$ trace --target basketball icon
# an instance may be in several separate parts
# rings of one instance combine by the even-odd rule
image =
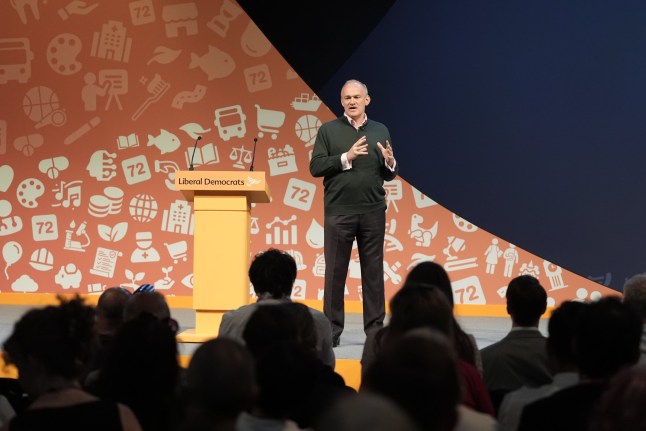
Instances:
[[[62,125],[66,122],[66,115],[64,111],[60,109],[58,96],[49,87],[40,86],[31,88],[25,95],[23,99],[23,109],[25,113],[31,120],[36,122],[35,128],[39,128],[48,124],[52,124],[58,127]]]
[[[302,115],[297,121],[295,125],[295,130],[296,134],[300,140],[306,143],[305,147],[313,146],[318,130],[321,126],[321,122],[316,116],[312,115]]]

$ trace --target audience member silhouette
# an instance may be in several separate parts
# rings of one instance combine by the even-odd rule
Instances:
[[[553,311],[549,319],[546,346],[550,368],[554,374],[552,383],[534,388],[524,386],[507,394],[500,405],[498,412],[499,431],[513,431],[517,429],[520,416],[525,405],[550,395],[561,389],[574,385],[579,381],[578,369],[573,348],[573,341],[577,324],[582,312],[585,308],[585,304],[577,301],[565,301]]]
[[[297,266],[293,257],[284,251],[273,248],[269,249],[256,255],[251,264],[248,272],[250,281],[258,298],[257,302],[242,306],[237,309],[226,312],[223,316],[219,331],[219,336],[225,336],[244,343],[243,332],[249,318],[259,305],[269,305],[290,302],[293,287],[297,274]],[[329,321],[321,311],[308,307],[316,325],[317,339],[317,350],[324,364],[334,368],[335,364],[335,357],[332,346],[332,331]]]
[[[99,297],[96,308],[96,326],[98,337],[98,344],[88,369],[88,373],[98,369],[102,366],[105,360],[106,353],[110,346],[116,332],[120,328],[123,323],[125,305],[132,294],[129,290],[121,287],[108,287]]]
[[[483,376],[496,410],[506,394],[523,386],[535,387],[550,383],[552,379],[552,373],[549,366],[545,345],[546,337],[539,331],[538,327],[542,314],[546,312],[547,302],[547,293],[536,278],[529,275],[521,275],[511,280],[506,291],[507,312],[511,318],[512,327],[509,333],[501,340],[481,349],[483,364]]]
[[[623,301],[638,312],[642,318],[643,324],[642,336],[640,348],[641,353],[639,363],[646,365],[646,274],[641,274],[635,275],[627,280],[624,285],[623,292]]]
[[[367,336],[363,351],[361,362],[363,375],[368,372],[372,364],[386,346],[410,330],[418,328],[427,328],[439,331],[447,336],[453,342],[454,317],[448,300],[438,287],[431,285],[408,281],[390,300],[390,320],[387,326]],[[465,360],[460,359],[458,363],[460,372],[462,388],[462,402],[467,406],[479,412],[494,415],[493,407],[486,387],[476,368]]]
[[[178,348],[174,330],[165,322],[147,312],[142,313],[126,321],[116,334],[104,366],[100,369],[94,390],[96,394],[104,398],[120,402],[129,406],[137,417],[144,431],[161,431],[171,429],[175,420],[174,409],[179,382]],[[140,294],[134,294],[133,299]]]
[[[646,366],[639,364],[632,367],[625,368],[612,378],[609,385],[592,414],[589,431],[641,431],[646,430],[646,387]]]
[[[420,430],[430,431],[469,430],[495,430],[495,419],[489,415],[478,413],[460,406],[461,390],[460,374],[457,355],[450,339],[440,332],[425,328],[419,328],[408,332],[390,342],[384,348],[367,371],[361,384],[360,393],[375,393],[391,399],[413,419]]]
[[[587,304],[580,317],[576,330],[574,341],[575,358],[579,369],[580,379],[579,383],[556,392],[550,396],[528,404],[523,410],[518,428],[519,431],[547,430],[560,431],[587,431],[596,405],[607,387],[609,379],[621,370],[636,363],[639,358],[639,346],[642,329],[642,322],[640,316],[617,297],[605,297],[597,301]]]
[[[184,418],[179,431],[235,431],[235,423],[240,413],[244,411],[251,411],[258,391],[255,374],[255,365],[252,355],[245,346],[235,340],[224,338],[217,338],[206,341],[197,348],[192,356],[186,372],[186,384],[182,391],[182,401],[184,405]]]
[[[166,300],[164,295],[157,291],[149,290],[135,292],[127,301],[124,308],[124,321],[129,321],[143,313],[147,313],[152,315],[162,322],[166,324],[176,333],[179,328],[177,321],[172,318],[170,308]]]
[[[280,304],[257,307],[248,320],[243,335],[245,341],[256,362],[256,372],[259,389],[259,395],[253,409],[250,414],[243,412],[238,419],[237,428],[241,430],[253,430],[266,426],[296,426],[302,428],[314,426],[319,417],[320,413],[340,397],[354,391],[346,385],[342,377],[322,362],[315,352],[313,341],[315,337],[312,316],[303,304],[289,302]]]
[[[74,430],[141,430],[140,426],[133,412],[124,405],[100,399],[81,389],[80,379],[86,368],[96,344],[95,311],[94,307],[87,305],[78,295],[69,300],[59,296],[59,305],[33,309],[24,314],[15,325],[12,333],[4,343],[5,362],[17,366],[20,384],[33,400],[28,407],[11,419],[5,430],[17,431],[26,430],[32,431],[57,429]]]
[[[429,261],[425,261],[419,263],[410,270],[404,282],[417,282],[429,284],[439,287],[441,291],[445,294],[452,308],[454,307],[454,298],[453,291],[449,275],[441,265],[435,262]],[[453,334],[455,342],[455,348],[460,358],[475,366],[482,375],[482,359],[475,338],[472,334],[467,334],[462,328],[454,315],[453,322]]]
[[[335,402],[331,407],[322,417],[314,429],[317,431],[421,431],[405,411],[392,401],[384,396],[366,392],[355,394],[344,397]]]

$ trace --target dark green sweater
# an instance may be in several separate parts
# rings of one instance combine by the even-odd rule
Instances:
[[[386,209],[384,182],[392,180],[398,175],[398,164],[393,172],[385,165],[385,161],[377,145],[379,141],[385,148],[387,139],[392,144],[388,130],[384,124],[370,120],[357,131],[343,116],[322,125],[318,131],[310,163],[310,174],[315,177],[324,177],[324,207],[326,215],[353,215],[365,213],[382,208]],[[368,150],[368,155],[361,155],[352,161],[352,169],[342,171],[341,155],[349,150],[356,141],[363,135],[367,136]]]

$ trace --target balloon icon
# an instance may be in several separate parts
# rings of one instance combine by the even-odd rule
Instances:
[[[2,255],[7,265],[5,267],[4,272],[8,281],[9,278],[8,267],[17,262],[22,256],[23,251],[21,245],[14,241],[10,241],[4,245],[2,251]]]

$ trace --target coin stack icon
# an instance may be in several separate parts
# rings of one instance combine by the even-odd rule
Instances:
[[[110,215],[119,214],[121,210],[123,201],[124,193],[120,188],[110,186],[105,188],[102,195],[94,195],[90,198],[88,211],[90,215],[101,218]]]

